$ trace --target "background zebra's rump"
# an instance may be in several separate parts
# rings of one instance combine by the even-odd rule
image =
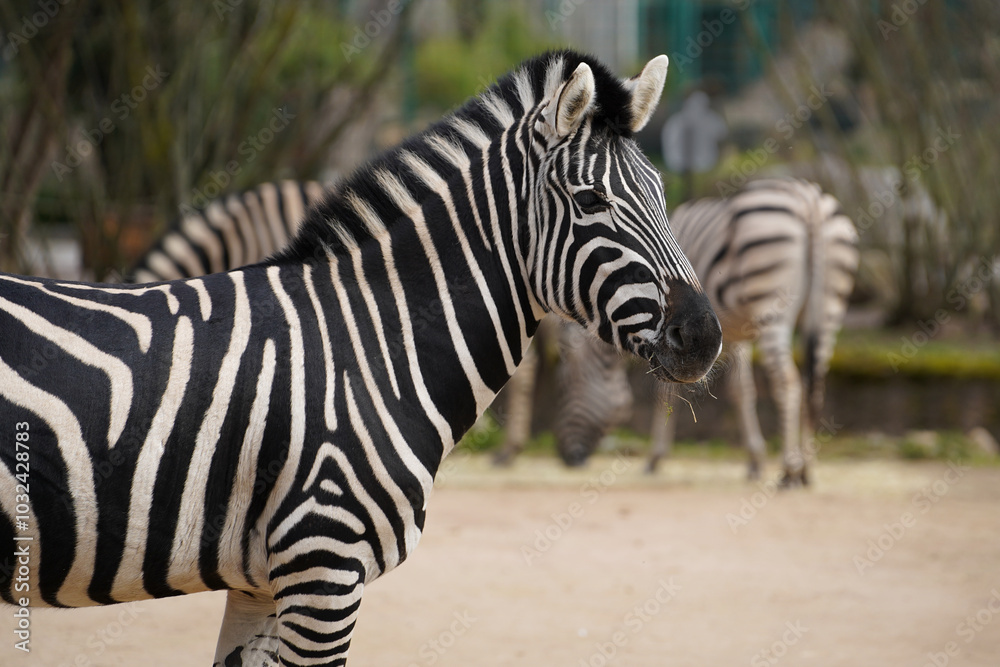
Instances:
[[[813,429],[822,406],[825,376],[846,308],[858,263],[857,234],[835,199],[811,182],[773,179],[754,181],[727,200],[701,200],[681,206],[674,214],[676,237],[692,261],[723,324],[731,364],[730,377],[744,444],[750,453],[750,477],[758,477],[767,452],[757,419],[751,362],[751,345],[758,345],[779,413],[785,483],[808,483],[807,465]],[[792,356],[793,333],[798,323],[803,345],[803,377],[801,381]],[[650,462],[651,470],[669,447],[671,423],[664,439],[655,445]]]

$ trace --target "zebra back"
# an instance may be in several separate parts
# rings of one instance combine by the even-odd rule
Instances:
[[[223,196],[209,201],[203,208],[184,207],[180,217],[173,222],[151,249],[139,258],[124,282],[143,283],[194,277],[224,271],[259,262],[286,247],[295,236],[309,207],[321,199],[326,191],[317,181],[285,181],[262,184],[248,190]]]

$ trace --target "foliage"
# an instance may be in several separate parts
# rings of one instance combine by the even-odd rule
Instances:
[[[909,460],[921,460],[930,458],[931,453],[920,443],[908,438],[904,438],[898,442],[898,450],[901,458]]]
[[[852,61],[843,83],[860,110],[860,129],[851,136],[842,127],[830,103],[817,110],[814,124],[829,141],[817,144],[852,167],[856,185],[862,185],[868,165],[895,168],[901,176],[898,190],[883,185],[874,192],[856,186],[854,196],[843,196],[846,210],[861,223],[863,246],[878,250],[885,259],[894,292],[892,323],[916,322],[950,305],[956,288],[985,262],[992,267],[992,279],[981,295],[980,318],[1000,328],[1000,282],[997,278],[1000,235],[996,212],[1000,209],[1000,192],[994,180],[1000,165],[1000,126],[995,122],[1000,106],[995,90],[1000,89],[1000,8],[994,0],[901,3],[894,0],[824,0],[818,3],[821,18],[839,27],[847,41]],[[800,84],[831,83],[816,78],[817,67],[807,56],[808,45],[797,43],[793,52],[798,58]],[[881,206],[901,201],[899,221],[883,214]]]
[[[536,454],[548,456],[557,456],[557,444],[556,437],[553,431],[546,430],[532,437],[525,445],[524,452],[528,454]]]
[[[417,93],[421,103],[439,110],[449,109],[486,87],[497,77],[509,70],[512,65],[555,45],[544,37],[535,35],[514,3],[491,3],[485,6],[484,22],[455,36],[446,36],[421,43],[416,50],[416,77]]]
[[[499,447],[503,442],[504,432],[489,409],[462,438],[456,446],[473,453],[493,450]]]
[[[0,184],[6,204],[0,234],[8,234],[2,269],[19,269],[16,242],[27,230],[11,231],[12,221],[29,219],[37,193],[42,189],[46,215],[80,222],[86,260],[98,278],[125,263],[119,247],[135,222],[166,221],[183,205],[198,205],[222,192],[282,177],[316,178],[332,144],[358,119],[395,64],[396,37],[409,12],[394,17],[369,48],[366,40],[356,55],[345,50],[367,17],[347,14],[336,0],[301,0],[281,3],[220,0],[214,2],[82,0],[61,8],[49,23],[23,45],[0,74],[0,119],[5,150],[0,155]],[[4,3],[2,19],[13,24],[34,11],[34,2]],[[18,141],[19,126],[37,126],[31,146]],[[55,71],[47,88],[39,88],[37,72]],[[38,114],[42,102],[48,102],[49,113]],[[352,94],[334,98],[339,89]],[[29,174],[18,183],[12,175]]]

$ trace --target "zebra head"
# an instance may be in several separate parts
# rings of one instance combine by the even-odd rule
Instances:
[[[721,349],[721,328],[693,270],[668,228],[661,177],[630,136],[646,125],[661,95],[669,59],[662,55],[650,61],[638,75],[625,81],[611,75],[602,65],[572,53],[580,63],[553,61],[552,69],[559,67],[569,76],[546,76],[546,95],[534,113],[532,138],[538,171],[529,205],[527,229],[522,229],[520,247],[533,291],[543,308],[577,322],[608,343],[647,359],[660,380],[691,383],[704,377]]]

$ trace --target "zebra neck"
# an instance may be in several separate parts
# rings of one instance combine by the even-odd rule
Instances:
[[[304,265],[303,281],[316,296],[313,306],[323,310],[347,375],[337,378],[338,393],[352,383],[355,392],[363,382],[367,395],[380,394],[389,403],[418,406],[437,430],[437,438],[422,438],[418,447],[434,447],[437,451],[423,450],[421,458],[439,461],[485,410],[516,369],[538,325],[536,311],[524,279],[524,267],[514,249],[515,231],[511,223],[519,217],[521,175],[502,162],[492,147],[449,172],[413,154],[401,159],[428,188],[415,194],[412,182],[403,186],[395,176],[380,175],[382,188],[403,214],[362,243],[331,255],[323,262]],[[351,377],[354,365],[361,372]]]

